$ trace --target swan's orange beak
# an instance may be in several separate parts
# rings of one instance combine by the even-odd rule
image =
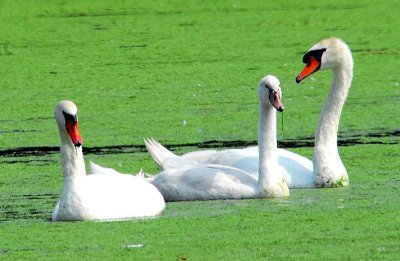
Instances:
[[[81,136],[78,128],[78,124],[76,121],[68,120],[66,124],[66,128],[69,135],[71,139],[73,144],[77,147],[81,146],[83,144],[83,140]]]
[[[271,103],[275,109],[276,108],[279,112],[282,112],[284,109],[284,105],[281,100],[279,93],[275,91],[272,91],[269,98]]]
[[[310,56],[310,58],[308,62],[304,68],[297,77],[296,80],[297,84],[298,83],[308,76],[317,71],[320,67],[320,63],[317,59],[312,56]]]

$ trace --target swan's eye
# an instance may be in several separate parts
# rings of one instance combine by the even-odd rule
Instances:
[[[321,61],[321,58],[323,54],[327,49],[328,48],[321,48],[323,49],[312,50],[306,53],[303,57],[303,63],[308,64],[310,60],[311,56],[313,56],[317,61]]]
[[[270,91],[268,92],[273,92],[273,89],[270,85],[266,84],[263,86]]]
[[[75,124],[78,122],[78,116],[76,114],[74,115],[67,113],[63,111],[63,113],[66,123],[69,121],[70,121]]]

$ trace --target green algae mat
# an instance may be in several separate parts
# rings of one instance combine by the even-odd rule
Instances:
[[[0,236],[0,260],[111,260],[400,260],[400,128],[399,31],[400,25],[398,1],[368,1],[330,1],[310,2],[284,1],[75,1],[0,1]],[[154,174],[158,170],[143,146],[143,138],[154,137],[178,153],[207,148],[241,147],[255,144],[257,139],[258,104],[256,91],[259,80],[266,74],[275,74],[281,81],[286,112],[278,118],[278,145],[312,159],[313,139],[319,115],[331,82],[332,72],[319,72],[298,85],[294,79],[303,67],[302,56],[315,42],[331,36],[340,37],[351,47],[354,60],[354,79],[341,119],[339,131],[339,151],[349,174],[350,186],[342,189],[317,189],[291,190],[290,198],[280,199],[168,203],[163,215],[155,219],[114,222],[77,222],[51,223],[50,216],[62,187],[62,177],[59,156],[59,137],[53,114],[56,103],[63,99],[73,100],[79,108],[80,129],[84,140],[85,159],[129,173],[136,173],[140,168]]]

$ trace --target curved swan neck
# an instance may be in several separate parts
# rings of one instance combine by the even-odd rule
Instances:
[[[340,116],[350,88],[353,75],[352,70],[352,61],[353,60],[348,61],[333,70],[333,77],[332,86],[328,95],[320,117],[316,135],[315,146],[316,150],[321,147],[332,149],[336,149],[337,143],[337,136],[339,125]]]
[[[276,168],[278,164],[276,153],[277,149],[276,126],[276,110],[272,106],[260,104],[259,121],[258,135],[259,157],[259,186],[263,187],[270,182],[268,178]]]

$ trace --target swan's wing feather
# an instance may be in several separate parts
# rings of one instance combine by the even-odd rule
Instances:
[[[112,168],[110,168],[104,167],[94,163],[95,162],[90,161],[90,169],[92,174],[111,174],[115,175],[116,174],[131,175],[133,174],[127,173],[122,173],[117,171]],[[140,169],[138,173],[133,175],[139,178],[146,179],[150,176],[153,176],[149,174],[144,172],[143,169]]]
[[[109,168],[103,167],[99,165],[94,163],[95,162],[90,161],[90,170],[92,174],[121,174],[121,173],[111,168]]]
[[[247,172],[251,172],[255,163],[257,164],[255,172],[258,172],[258,150],[249,149],[229,149],[220,151],[214,155],[214,157],[208,159],[206,163],[211,164],[217,164],[221,165],[237,167]]]
[[[187,159],[181,158],[183,157],[177,157],[175,158],[165,158],[163,162],[163,169],[167,169],[174,168],[172,169],[182,168],[188,166],[193,166],[198,165],[197,162]]]
[[[207,162],[209,158],[213,158],[218,152],[217,150],[199,150],[201,151],[197,151],[189,152],[181,156],[184,159],[189,160],[195,162],[199,163],[197,164],[202,164]]]

